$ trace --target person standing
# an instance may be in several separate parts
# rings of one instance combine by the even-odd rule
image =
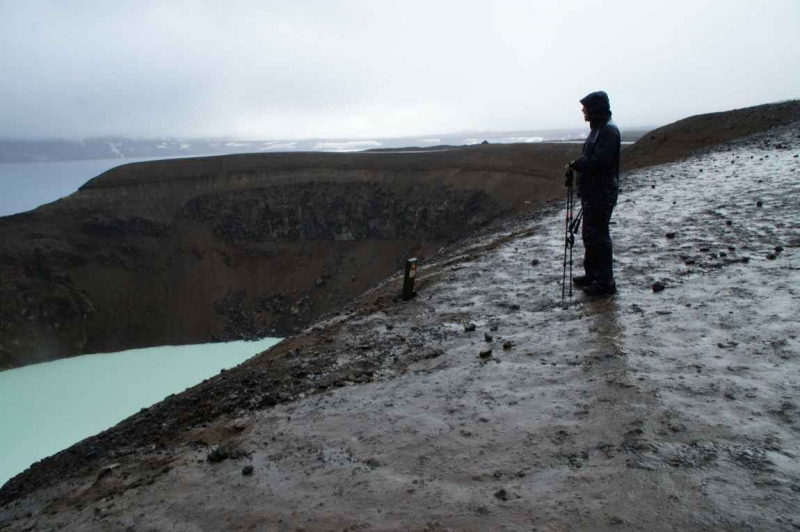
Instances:
[[[585,275],[573,278],[573,283],[583,288],[585,294],[601,296],[617,293],[613,270],[613,247],[609,229],[612,213],[617,201],[619,189],[619,173],[621,138],[619,130],[612,121],[609,97],[604,91],[596,91],[580,100],[585,121],[589,122],[591,130],[584,144],[581,156],[567,165],[577,174],[577,192],[583,211],[582,240],[585,248],[584,261]]]

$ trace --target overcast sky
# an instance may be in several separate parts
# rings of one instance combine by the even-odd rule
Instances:
[[[622,127],[664,124],[690,115],[800,97],[800,0],[517,0],[513,1],[431,0],[272,0],[157,1],[0,0],[0,137],[84,137],[104,135],[161,136],[224,136],[265,139],[325,137],[372,138],[484,130],[495,131],[583,126],[578,99],[600,88],[609,93],[616,122]]]

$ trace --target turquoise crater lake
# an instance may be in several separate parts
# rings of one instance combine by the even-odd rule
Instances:
[[[113,353],[79,356],[0,372],[0,482],[0,486],[38,460],[56,453],[86,438],[109,428],[138,411],[215,375],[221,370],[233,367],[278,343],[281,338],[266,338],[261,340],[137,349]]]

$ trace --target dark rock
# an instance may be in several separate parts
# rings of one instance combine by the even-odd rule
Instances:
[[[531,266],[538,266],[540,263],[541,262],[537,259],[533,259],[531,262]]]
[[[777,255],[773,253],[770,253],[766,255],[766,258],[769,260],[773,260],[777,259]]]
[[[502,346],[504,350],[512,349],[513,345],[511,341],[507,341],[505,342],[504,342],[503,346]]]
[[[494,497],[502,501],[507,501],[509,500],[509,496],[508,492],[504,489],[501,488],[501,489],[496,492],[495,491]]]
[[[207,456],[207,461],[211,463],[218,463],[231,458],[231,450],[224,446],[216,446]]]
[[[745,257],[747,256],[741,258],[741,262],[745,264],[749,263],[749,257]]]
[[[762,207],[763,206],[763,202],[760,200],[756,202],[756,206],[758,207]]]
[[[726,223],[727,226],[732,226],[733,222],[731,220],[727,220]]]
[[[252,465],[246,465],[242,470],[242,475],[247,476],[249,476],[253,474],[254,468]]]
[[[266,407],[273,407],[277,405],[278,401],[276,397],[270,394],[269,394],[265,396],[264,396],[261,401],[260,400],[259,406]]]
[[[476,330],[476,326],[474,323],[470,323],[464,326],[465,333],[466,332],[473,332]]]
[[[667,239],[673,239],[676,237],[676,233],[672,232],[667,232],[665,236]]]
[[[655,294],[656,293],[663,291],[665,288],[665,284],[659,281],[654,283],[653,282],[652,289]]]
[[[485,341],[488,342],[492,342],[493,340],[493,336],[488,333],[485,333],[484,336]]]
[[[780,253],[780,252],[784,251],[784,247],[781,245],[779,245],[775,247],[775,251],[776,253]]]
[[[490,349],[486,349],[488,350],[483,350],[479,352],[479,357],[483,359],[487,359],[491,357],[492,355],[492,350]]]
[[[510,305],[509,306],[509,310],[514,311],[520,310],[521,306],[518,304],[512,304]]]

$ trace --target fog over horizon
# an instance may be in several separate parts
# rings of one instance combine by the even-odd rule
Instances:
[[[578,100],[592,90],[607,90],[617,124],[630,128],[662,125],[691,115],[800,98],[800,1],[690,0],[656,4],[630,0],[542,2],[371,1],[319,0],[274,1],[234,0],[225,3],[202,1],[91,2],[84,0],[0,0],[0,139],[84,138],[105,136],[270,139],[425,137],[458,132],[539,130],[584,127]]]

